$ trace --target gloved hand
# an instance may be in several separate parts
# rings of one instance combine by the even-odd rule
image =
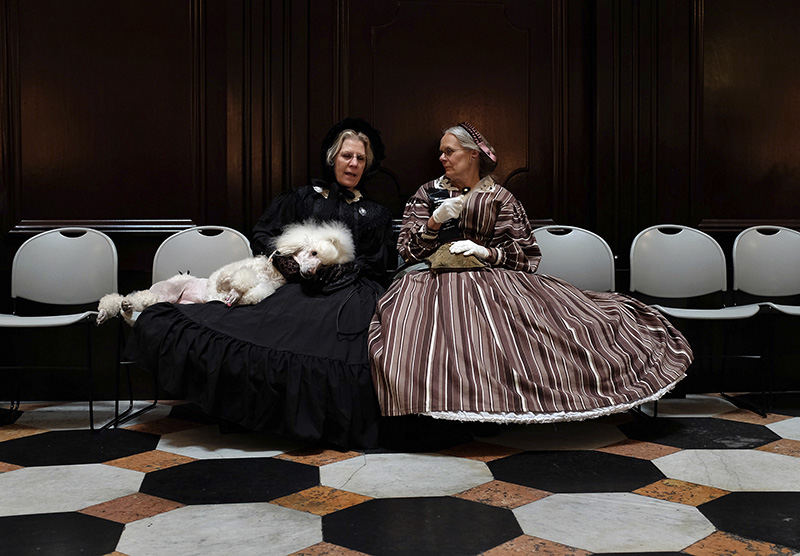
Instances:
[[[443,223],[451,219],[458,218],[463,210],[464,200],[462,196],[445,199],[440,206],[433,211],[432,218],[438,223]]]
[[[310,288],[314,291],[325,293],[330,293],[353,283],[359,277],[360,269],[358,265],[354,262],[320,266],[315,274],[308,278],[304,282],[306,287]]]
[[[453,242],[449,250],[452,254],[462,254],[466,256],[473,255],[482,260],[489,258],[489,253],[488,249],[470,240],[460,240]]]
[[[299,265],[292,256],[287,256],[276,254],[272,255],[272,264],[284,277],[289,282],[296,282],[300,277],[300,272]]]

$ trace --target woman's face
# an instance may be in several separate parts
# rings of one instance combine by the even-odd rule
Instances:
[[[466,183],[473,180],[478,170],[478,155],[477,151],[463,148],[455,136],[448,133],[443,136],[440,142],[440,154],[439,159],[444,168],[445,174],[454,184],[461,186],[471,186],[475,183]]]
[[[362,176],[366,163],[366,152],[364,143],[358,139],[352,138],[346,138],[343,142],[334,162],[334,169],[336,180],[340,185],[349,189],[356,187]]]

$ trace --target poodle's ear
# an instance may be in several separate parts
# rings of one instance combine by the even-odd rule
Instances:
[[[337,252],[337,263],[343,263],[352,261],[355,257],[355,248],[354,243],[350,229],[340,222],[331,222],[326,226],[325,233],[325,239],[333,245]]]
[[[277,237],[274,243],[274,248],[283,254],[292,254],[302,249],[309,244],[308,230],[304,224],[298,223],[288,225],[284,228],[280,236]]]

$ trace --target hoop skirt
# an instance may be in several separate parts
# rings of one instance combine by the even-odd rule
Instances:
[[[381,286],[364,277],[349,286],[326,295],[308,293],[297,283],[288,283],[259,304],[229,308],[220,302],[192,305],[160,303],[147,308],[139,317],[134,328],[135,350],[139,362],[157,374],[161,387],[173,397],[194,401],[209,414],[252,430],[269,431],[309,441],[325,441],[341,447],[369,447],[376,443],[379,412],[370,373],[366,344],[367,330]]]
[[[460,272],[412,272],[394,284],[381,299],[371,325],[370,351],[374,360],[374,379],[383,415],[423,414],[452,420],[533,423],[579,420],[627,410],[647,401],[659,399],[684,377],[693,354],[680,333],[660,314],[635,299],[619,294],[582,291],[557,278],[498,268]]]

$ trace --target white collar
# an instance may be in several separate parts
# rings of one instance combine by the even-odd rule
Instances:
[[[475,191],[488,192],[496,190],[497,184],[490,174],[483,178],[471,188],[471,191]],[[461,191],[461,188],[456,187],[444,174],[434,181],[434,186],[439,189],[445,189],[453,191]]]
[[[359,189],[352,189],[354,196],[352,199],[346,199],[346,202],[349,204],[360,201],[363,196]],[[328,197],[330,192],[328,188],[324,188],[320,186],[313,186],[314,191],[322,195],[326,200]]]

